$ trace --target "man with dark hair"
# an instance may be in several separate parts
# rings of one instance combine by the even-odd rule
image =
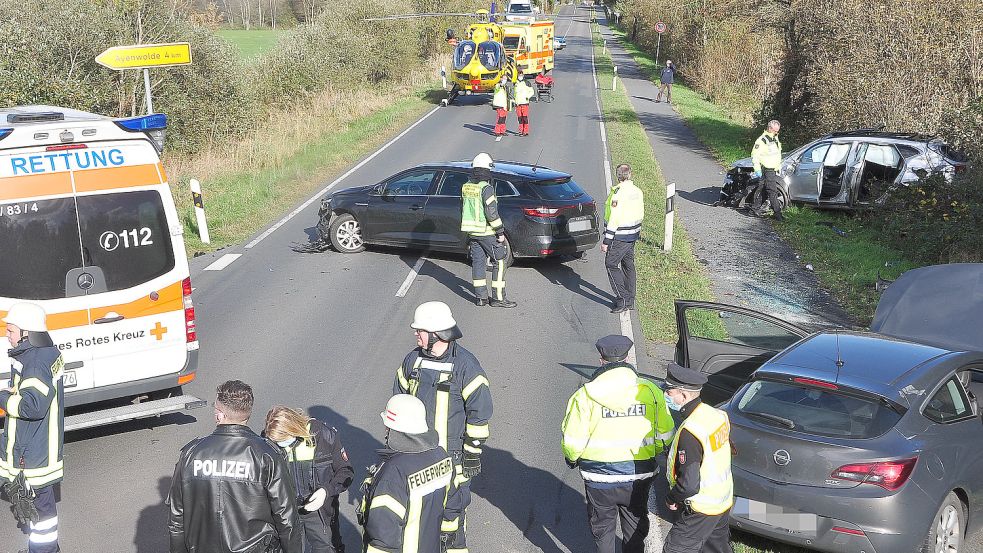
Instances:
[[[175,470],[167,503],[170,507],[169,524],[171,553],[203,552],[228,553],[241,551],[303,553],[303,533],[299,518],[294,483],[282,454],[276,445],[257,435],[246,424],[252,412],[254,399],[251,387],[240,380],[230,380],[218,386],[214,412],[217,428],[211,435],[191,441],[183,448]]]

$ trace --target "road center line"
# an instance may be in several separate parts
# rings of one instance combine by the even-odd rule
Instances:
[[[395,297],[401,298],[405,296],[418,274],[423,265],[427,261],[426,257],[421,256],[416,262],[397,292],[396,291]]]
[[[246,245],[244,249],[251,249],[274,232],[285,224],[291,219],[325,194],[335,186],[356,171],[365,165],[433,114],[440,109],[439,106],[434,108],[395,137],[377,150],[368,157],[353,167],[322,189],[275,224]]]
[[[226,254],[221,257],[205,268],[204,271],[221,271],[227,267],[243,254]]]

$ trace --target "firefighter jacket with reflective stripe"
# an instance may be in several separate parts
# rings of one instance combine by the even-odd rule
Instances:
[[[761,172],[762,168],[777,170],[781,167],[782,159],[782,147],[781,143],[776,135],[766,131],[755,141],[752,151],[752,161],[755,172]]]
[[[487,375],[474,355],[456,342],[451,342],[446,352],[439,358],[427,357],[419,347],[408,354],[397,371],[392,394],[408,393],[415,396],[423,402],[427,410],[428,424],[437,432],[439,445],[451,453],[465,450],[480,454],[480,446],[489,436],[489,422],[494,411]]]
[[[515,87],[515,104],[520,105],[529,104],[531,99],[535,94],[533,87],[529,85],[526,80],[519,80]]]
[[[44,487],[60,481],[63,476],[64,402],[64,393],[61,379],[64,363],[58,348],[53,346],[39,347],[32,346],[29,340],[25,339],[19,345],[8,352],[11,362],[10,391],[0,391],[0,407],[6,411],[6,423],[0,438],[0,477],[11,481],[23,470],[27,482],[34,487]]]
[[[638,377],[633,366],[624,362],[607,364],[596,371],[592,378],[571,396],[561,428],[563,453],[567,460],[578,464],[586,484],[593,487],[613,487],[654,476],[657,470],[656,458],[665,448],[672,436],[674,424],[665,403],[663,391],[651,380]]]
[[[450,495],[454,471],[453,460],[442,447],[436,447],[425,451],[413,453],[382,450],[382,464],[366,479],[361,509],[364,529],[363,540],[366,553],[438,553],[441,549],[441,527],[445,514],[445,505]]]
[[[469,181],[462,186],[462,215],[461,230],[472,236],[481,236],[500,235],[504,234],[504,227],[498,211],[498,204],[494,188],[487,181],[473,182]]]
[[[705,404],[700,403],[681,424],[673,440],[668,457],[667,477],[671,489],[675,487],[677,475],[677,452],[680,435],[687,431],[698,440],[703,450],[702,462],[699,471],[700,483],[698,493],[684,499],[694,511],[708,515],[716,515],[726,512],[733,504],[733,480],[731,470],[731,452],[729,436],[730,429],[729,420],[725,412]]]
[[[257,553],[274,550],[278,543],[283,553],[303,553],[303,531],[296,503],[296,490],[283,452],[277,445],[259,436],[246,425],[219,425],[211,435],[191,441],[183,448],[175,468],[167,502],[169,509],[170,553],[206,552],[211,553]]]
[[[510,109],[508,92],[505,86],[500,83],[495,86],[493,97],[492,106],[497,109],[499,108],[508,110]]]
[[[626,242],[635,242],[640,236],[644,213],[643,192],[628,179],[615,185],[607,198],[605,206],[605,230],[603,243],[609,245],[614,240]]]
[[[317,489],[324,488],[329,497],[336,496],[348,489],[354,476],[352,465],[335,429],[313,418],[308,424],[308,431],[312,437],[307,440],[298,438],[292,445],[283,448],[294,479],[298,498],[306,498]]]

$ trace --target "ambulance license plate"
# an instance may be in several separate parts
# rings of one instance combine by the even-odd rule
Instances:
[[[71,370],[67,370],[63,372],[62,380],[63,384],[63,388],[69,388],[77,386],[77,379],[76,372]]]
[[[585,217],[586,218],[574,219],[568,221],[568,232],[577,232],[589,230],[591,229],[591,223],[590,219]]]

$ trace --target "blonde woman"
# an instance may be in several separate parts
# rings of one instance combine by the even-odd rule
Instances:
[[[303,411],[282,406],[275,406],[268,412],[264,435],[278,444],[285,453],[297,490],[297,502],[304,528],[306,553],[344,553],[345,549],[340,533],[338,513],[339,495],[349,487],[353,478],[353,469],[335,428],[306,415]]]

